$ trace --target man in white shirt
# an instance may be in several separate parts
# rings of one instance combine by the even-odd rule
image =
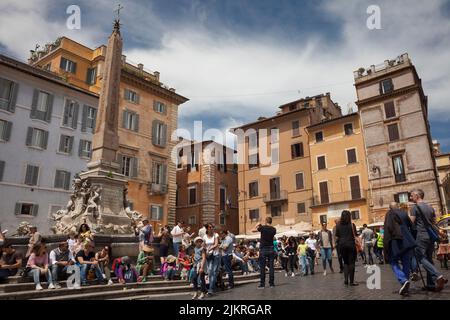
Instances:
[[[75,264],[75,260],[73,256],[73,253],[69,250],[68,243],[65,241],[59,244],[58,248],[51,251],[49,257],[52,275],[52,277],[55,282],[58,280],[58,276],[63,274],[67,272],[68,266]],[[58,288],[60,287],[57,283],[56,286]]]
[[[178,257],[180,246],[181,248],[182,240],[183,236],[185,232],[184,232],[183,228],[184,222],[182,221],[178,221],[176,226],[172,229],[171,233],[173,241],[174,255],[176,257]]]
[[[309,264],[311,273],[312,276],[314,273],[314,269],[316,253],[316,249],[317,241],[313,232],[311,232],[309,238],[304,242],[308,245],[307,254],[309,260]]]

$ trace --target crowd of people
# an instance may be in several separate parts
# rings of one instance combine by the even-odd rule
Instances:
[[[411,200],[414,204],[409,212],[403,204],[392,203],[385,217],[384,226],[374,230],[365,225],[359,231],[352,221],[350,212],[344,209],[331,231],[324,222],[318,232],[312,232],[306,237],[276,237],[276,229],[271,225],[272,217],[267,217],[264,224],[258,224],[252,231],[261,233],[260,240],[237,240],[234,234],[224,229],[218,231],[211,222],[205,225],[195,234],[179,220],[173,228],[161,227],[156,236],[148,220],[143,220],[143,226],[138,233],[139,245],[136,261],[127,256],[113,259],[111,247],[107,245],[95,252],[94,235],[87,224],[82,224],[77,232],[69,234],[68,239],[49,252],[45,243],[35,227],[32,227],[27,252],[24,258],[1,235],[0,242],[2,249],[0,263],[0,280],[17,274],[22,267],[22,260],[27,261],[23,275],[32,278],[38,290],[42,290],[41,279],[45,278],[49,289],[60,288],[58,281],[69,276],[77,268],[81,279],[73,287],[87,286],[90,279],[102,284],[113,284],[112,277],[116,277],[119,283],[147,282],[149,276],[161,276],[165,281],[182,280],[191,284],[193,291],[192,299],[202,299],[215,294],[217,290],[225,288],[224,279],[228,279],[228,288],[234,288],[234,272],[238,270],[241,274],[260,273],[259,289],[265,288],[266,272],[269,271],[269,287],[275,287],[274,268],[282,268],[285,277],[314,275],[321,263],[323,276],[329,272],[334,273],[333,256],[336,256],[345,286],[358,286],[355,276],[355,264],[359,259],[365,268],[374,264],[389,263],[400,284],[399,294],[408,295],[411,281],[417,281],[422,275],[420,266],[426,271],[426,281],[422,278],[425,288],[440,292],[448,282],[432,262],[434,253],[441,261],[441,267],[448,269],[448,236],[436,226],[434,209],[423,201],[424,194],[421,189],[411,191]],[[159,257],[158,266],[155,261],[156,251]]]

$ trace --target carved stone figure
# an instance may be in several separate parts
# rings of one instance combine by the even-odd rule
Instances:
[[[12,236],[25,236],[29,235],[30,231],[30,227],[31,225],[30,223],[26,221],[22,221],[19,225],[16,231]]]

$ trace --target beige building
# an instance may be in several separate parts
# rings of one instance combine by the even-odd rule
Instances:
[[[450,214],[450,153],[442,153],[440,149],[440,145],[436,140],[434,143],[434,149],[437,168],[439,176],[440,190],[444,205],[443,208],[443,214]]]
[[[401,202],[408,202],[408,192],[417,187],[423,189],[425,193],[425,200],[433,206],[437,212],[441,212],[441,200],[436,167],[432,152],[432,145],[428,115],[427,98],[423,91],[420,79],[415,68],[407,54],[403,54],[394,60],[387,60],[381,65],[373,65],[367,70],[361,68],[354,72],[355,84],[357,95],[357,103],[360,113],[368,163],[370,187],[373,191],[373,200],[370,204],[376,221],[383,221],[390,202],[394,201]]]
[[[292,225],[302,222],[312,223],[311,209],[313,192],[311,173],[311,164],[309,146],[309,140],[306,128],[323,120],[341,117],[340,107],[331,100],[329,92],[328,94],[308,97],[280,106],[281,110],[275,116],[267,118],[261,117],[255,122],[247,124],[231,130],[238,136],[238,176],[239,198],[239,233],[249,233],[257,222],[263,222],[266,216],[272,216],[274,225]]]
[[[351,212],[354,223],[359,226],[365,223],[369,224],[373,222],[369,211],[368,202],[370,195],[364,143],[359,114],[352,113],[344,116],[315,124],[306,128],[308,132],[312,175],[313,200],[311,204],[312,220],[314,229],[319,229],[322,222],[328,223],[330,228],[335,225],[335,219],[339,218],[343,210],[347,210]]]

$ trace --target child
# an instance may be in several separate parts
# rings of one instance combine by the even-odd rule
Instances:
[[[181,276],[180,274],[181,280],[188,280],[188,275],[190,272],[191,264],[189,256],[185,256],[181,263],[182,265]]]
[[[194,251],[193,267],[192,268],[193,271],[191,280],[193,284],[193,288],[194,292],[192,299],[203,299],[207,290],[206,289],[205,273],[204,270],[206,262],[206,252],[203,246],[203,240],[201,237],[197,237],[194,241],[195,246]],[[200,292],[199,289],[199,282],[200,284]]]
[[[77,242],[77,240],[78,236],[77,236],[76,232],[72,231],[69,234],[69,239],[68,237],[67,242],[69,247],[69,251],[73,253],[74,254],[76,254],[76,252],[74,252],[74,248]]]
[[[305,242],[304,238],[301,238],[300,240],[300,244],[298,245],[297,252],[299,260],[299,263],[302,267],[302,276],[304,276],[308,275],[308,267],[307,250],[308,246]]]
[[[177,266],[177,260],[173,255],[169,255],[167,258],[166,262],[167,264],[167,269],[165,275],[165,280],[173,280],[174,278]]]

